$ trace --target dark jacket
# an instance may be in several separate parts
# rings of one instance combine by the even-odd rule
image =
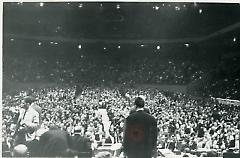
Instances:
[[[143,110],[139,111],[137,111],[128,116],[125,123],[124,135],[123,146],[124,153],[130,157],[142,157],[146,158],[151,157],[153,151],[156,147],[157,137],[157,122],[155,118]]]
[[[79,153],[78,156],[91,157],[92,154],[91,143],[90,139],[84,136],[82,136],[78,134],[77,134],[73,136],[72,135],[71,149],[72,149],[78,152]]]
[[[132,114],[136,112],[136,108],[132,108],[134,109],[131,109],[129,114]],[[144,108],[144,112],[148,113],[149,114],[150,114],[150,110],[148,108]]]

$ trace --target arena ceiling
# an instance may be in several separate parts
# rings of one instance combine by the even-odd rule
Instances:
[[[72,40],[81,39],[86,42],[106,40],[114,40],[132,42],[130,41],[142,40],[153,41],[158,40],[162,41],[175,40],[175,42],[179,40],[202,40],[230,32],[239,32],[240,20],[240,4],[234,4],[186,3],[106,3],[95,2],[81,3],[74,2],[70,3],[11,3],[4,2],[3,25],[4,39],[8,38],[12,38],[44,40]]]

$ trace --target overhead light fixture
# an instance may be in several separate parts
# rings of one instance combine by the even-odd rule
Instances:
[[[83,7],[83,4],[81,2],[78,7],[81,8]]]
[[[233,40],[233,42],[236,42],[236,37],[234,37]]]
[[[140,47],[144,47],[143,43],[142,45],[141,43]]]
[[[118,9],[120,9],[120,5],[118,3],[116,7]]]
[[[155,6],[155,8],[154,6],[155,10],[159,10],[159,6]]]
[[[105,50],[106,50],[106,47],[102,48]]]
[[[45,3],[41,2],[39,3],[40,7],[43,7],[45,5],[43,4]]]
[[[175,10],[178,11],[180,10],[180,7],[176,6],[175,5]]]
[[[118,48],[119,49],[122,47],[119,45]]]
[[[41,46],[42,44],[42,42],[38,42],[38,45]]]
[[[78,47],[80,50],[82,48],[81,44],[79,44]]]
[[[157,50],[158,50],[162,47],[159,46],[157,46]]]
[[[199,14],[203,13],[202,12],[202,9],[199,9]]]
[[[11,40],[10,38],[10,41],[14,41],[13,37]]]
[[[189,47],[189,44],[187,43],[183,44],[187,47]]]

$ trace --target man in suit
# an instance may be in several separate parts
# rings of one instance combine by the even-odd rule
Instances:
[[[124,137],[123,142],[123,150],[125,154],[128,158],[150,158],[154,155],[156,151],[157,135],[157,123],[156,119],[144,110],[144,101],[141,97],[137,97],[135,101],[136,107],[136,112],[133,113],[128,116],[125,121]]]
[[[134,108],[130,110],[130,114],[133,114],[135,111],[136,113],[136,111],[138,107],[137,105],[142,104],[142,101],[144,105],[144,99],[141,97],[137,97],[135,100],[135,104],[134,102],[135,107]],[[143,111],[149,114],[150,114],[150,110],[148,108],[144,107],[143,106]]]
[[[31,141],[35,139],[36,137],[36,132],[39,127],[40,123],[41,109],[40,107],[34,104],[34,103],[36,100],[35,98],[28,96],[24,98],[23,105],[19,112],[19,115],[17,124],[17,128],[15,134],[15,143],[14,145],[22,144],[26,144],[26,143]]]

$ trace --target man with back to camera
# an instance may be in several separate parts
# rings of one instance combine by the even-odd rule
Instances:
[[[151,158],[156,153],[157,133],[157,123],[156,119],[144,110],[144,100],[140,97],[135,98],[136,112],[133,113],[128,116],[125,121],[125,125],[123,143],[123,150],[127,158]]]

